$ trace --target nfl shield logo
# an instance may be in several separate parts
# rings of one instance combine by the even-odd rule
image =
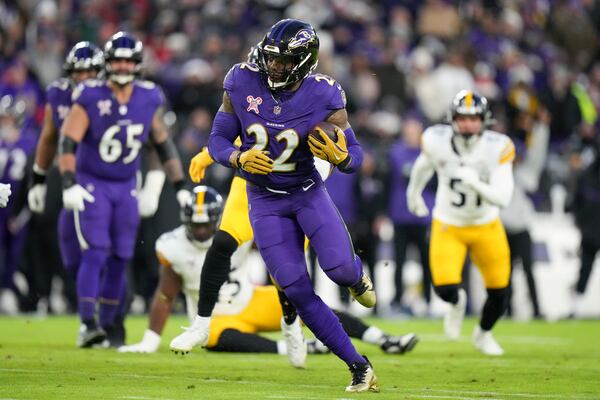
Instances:
[[[273,112],[275,115],[279,115],[281,112],[281,107],[279,105],[275,105],[277,106],[274,106]]]

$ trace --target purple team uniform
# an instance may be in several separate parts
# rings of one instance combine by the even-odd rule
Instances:
[[[209,140],[209,150],[218,162],[230,166],[226,156],[236,136],[240,135],[242,142],[241,151],[254,147],[268,150],[276,168],[269,175],[257,175],[240,170],[241,175],[248,181],[247,189],[250,209],[249,213],[257,245],[271,275],[297,309],[301,318],[319,339],[348,364],[363,361],[344,332],[336,316],[313,291],[307,271],[303,242],[306,234],[317,254],[322,269],[337,284],[347,287],[357,283],[362,275],[362,263],[355,253],[346,227],[314,166],[313,157],[307,143],[309,131],[319,122],[325,120],[337,110],[345,108],[345,97],[341,86],[331,78],[323,75],[309,75],[295,92],[282,93],[280,100],[276,101],[256,65],[243,63],[236,65],[230,70],[224,81],[224,88],[230,97],[234,112],[241,126],[241,132],[227,132],[227,136],[212,134]],[[348,150],[352,160],[346,169],[349,172],[357,169],[362,161],[362,151],[353,134],[347,136]]]
[[[158,108],[164,104],[163,92],[151,82],[134,81],[132,94],[128,104],[119,104],[105,81],[91,80],[80,84],[73,94],[73,104],[77,104],[85,109],[89,118],[89,127],[76,152],[76,181],[96,198],[93,203],[86,202],[84,212],[74,212],[75,222],[79,243],[82,249],[82,260],[77,280],[78,298],[89,301],[80,302],[80,314],[83,321],[94,315],[95,300],[98,296],[100,269],[106,264],[103,280],[114,281],[113,285],[103,285],[100,302],[107,304],[107,299],[116,300],[122,283],[125,263],[133,257],[139,217],[136,193],[136,174],[140,167],[140,156],[143,144],[148,140],[154,116]],[[100,324],[109,323],[112,319],[101,315]]]
[[[72,211],[62,209],[59,214],[58,227],[59,245],[64,267],[71,276],[76,277],[78,268],[81,258],[81,250],[77,239]],[[51,83],[47,88],[46,96],[52,112],[52,116],[55,128],[59,131],[72,103],[71,98],[73,88],[71,81],[65,78],[61,78]]]
[[[10,184],[12,193],[17,193],[21,190],[21,186],[26,174],[27,161],[29,157],[35,150],[37,138],[35,131],[26,128],[21,130],[18,137],[11,139],[0,137],[0,182]],[[17,268],[18,263],[24,243],[27,231],[25,226],[20,226],[16,232],[9,228],[11,220],[16,218],[13,208],[15,202],[9,202],[6,208],[0,208],[0,245],[4,254],[4,262],[0,286],[4,288],[13,288],[13,282],[12,277]]]

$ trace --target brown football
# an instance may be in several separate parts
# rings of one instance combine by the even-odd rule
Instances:
[[[320,131],[324,132],[327,136],[335,142],[337,142],[337,135],[336,128],[339,129],[341,128],[329,122],[323,121],[316,124],[313,128],[309,134],[323,144],[323,141],[319,132]]]

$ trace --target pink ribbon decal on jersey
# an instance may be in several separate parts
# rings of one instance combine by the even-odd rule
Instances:
[[[254,98],[254,97],[250,95],[246,97],[249,104],[247,108],[247,112],[253,111],[257,114],[259,114],[259,111],[258,106],[263,103],[262,102],[262,98],[260,97]]]

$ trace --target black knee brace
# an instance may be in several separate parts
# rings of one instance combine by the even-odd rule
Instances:
[[[458,301],[458,294],[459,284],[452,284],[450,285],[446,285],[434,286],[435,291],[438,296],[443,300],[452,304],[456,304]]]

